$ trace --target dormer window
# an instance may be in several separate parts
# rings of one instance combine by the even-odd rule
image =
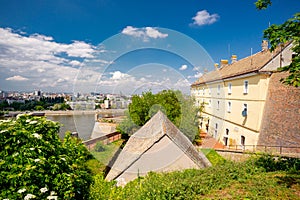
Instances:
[[[244,94],[248,94],[248,88],[249,84],[247,80],[245,81],[244,82]]]

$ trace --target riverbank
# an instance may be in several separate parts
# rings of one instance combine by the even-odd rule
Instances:
[[[76,110],[58,111],[50,111],[52,110],[40,111],[46,114],[45,115],[45,116],[49,116],[64,115],[83,115],[100,114],[113,114],[111,115],[120,114],[124,114],[125,109],[110,109],[104,110],[105,109],[101,110]]]

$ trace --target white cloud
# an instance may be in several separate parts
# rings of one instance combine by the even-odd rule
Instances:
[[[195,79],[196,77],[196,79],[200,78],[203,74],[200,72],[196,72],[196,74],[188,76],[187,78],[190,79]]]
[[[83,66],[83,60],[87,58],[90,59],[95,59],[94,54],[99,53],[95,46],[81,41],[74,41],[69,44],[55,42],[52,37],[39,34],[25,35],[19,32],[18,33],[9,28],[0,28],[0,73],[10,78],[1,81],[26,81],[26,87],[30,87],[29,90],[35,87],[42,87],[46,90],[50,89],[54,87],[56,91],[69,91],[77,77],[78,73],[80,73],[78,66]],[[11,83],[6,83],[7,88],[13,89]],[[91,72],[88,74],[94,74],[98,77],[98,72]],[[23,77],[30,77],[30,80],[26,78]],[[99,51],[105,51],[103,48]],[[23,76],[19,76],[20,73]]]
[[[201,10],[203,11],[198,11],[196,15],[192,18],[193,20],[193,24],[199,26],[207,25],[215,23],[219,18],[219,15],[217,14],[210,14],[205,10]]]
[[[73,66],[81,66],[82,64],[82,63],[76,60],[73,60],[69,63]]]
[[[30,79],[17,75],[7,78],[6,79],[6,80],[11,81],[26,81]]]
[[[128,26],[122,30],[122,33],[126,35],[132,36],[137,38],[141,38],[145,41],[149,41],[150,38],[156,39],[159,38],[164,38],[168,37],[168,34],[159,32],[156,28],[152,27],[149,27],[137,28],[130,26]]]
[[[151,27],[146,27],[146,35],[150,37],[151,38],[156,38],[154,39],[159,38],[165,38],[169,35],[167,34],[165,34],[160,32],[156,29]]]
[[[114,80],[118,80],[126,78],[130,77],[128,76],[130,75],[120,72],[121,71],[117,71],[109,73],[113,75],[112,76],[111,79]]]
[[[178,69],[182,71],[183,71],[187,69],[188,67],[188,66],[184,64],[185,65],[183,65]]]

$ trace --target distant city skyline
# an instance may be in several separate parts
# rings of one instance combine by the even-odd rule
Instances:
[[[274,23],[279,25],[299,11],[300,2],[293,0],[274,0],[272,6],[266,10],[258,11],[254,4],[255,0],[241,1],[237,0],[219,1],[215,0],[181,1],[170,2],[160,1],[133,1],[129,3],[121,0],[66,1],[21,1],[13,0],[8,2],[0,0],[0,91],[28,91],[41,90],[47,92],[74,92],[87,93],[91,92],[135,94],[150,89],[154,92],[164,89],[179,89],[185,93],[189,92],[190,85],[206,70],[213,70],[213,64],[223,59],[229,59],[232,54],[237,55],[238,59],[243,58],[261,50],[261,44],[264,29]]]

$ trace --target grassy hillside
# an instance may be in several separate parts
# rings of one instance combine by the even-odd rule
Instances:
[[[101,174],[96,175],[94,184],[91,188],[90,193],[90,199],[300,199],[300,161],[296,159],[274,159],[270,156],[260,156],[254,157],[245,162],[237,163],[223,160],[215,151],[207,151],[208,157],[215,165],[209,168],[201,170],[186,170],[181,172],[163,173],[149,173],[146,177],[142,177],[127,184],[124,188],[120,187],[115,187],[115,182],[106,182]]]

